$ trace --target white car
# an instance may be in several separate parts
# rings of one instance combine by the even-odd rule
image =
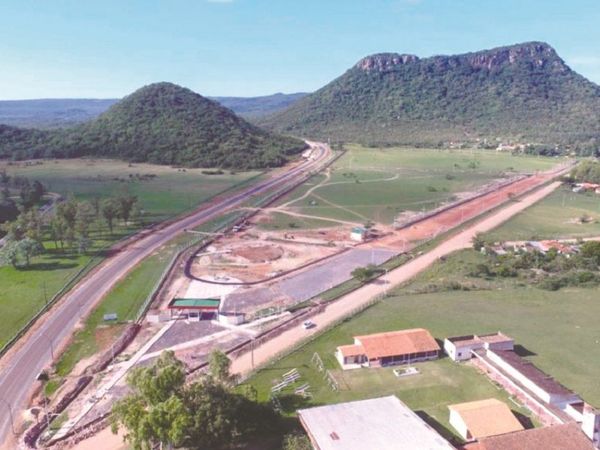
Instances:
[[[303,326],[305,330],[311,329],[312,328],[316,326],[317,325],[313,322],[309,320],[304,322],[303,321]]]

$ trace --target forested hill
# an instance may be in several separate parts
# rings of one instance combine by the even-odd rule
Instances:
[[[532,42],[454,56],[437,56],[421,59],[413,55],[386,53],[366,57],[341,76],[316,92],[303,98],[284,111],[267,117],[257,123],[274,130],[313,138],[346,140],[370,143],[395,143],[435,145],[451,141],[475,141],[479,138],[488,138],[494,141],[531,142],[549,144],[571,144],[581,149],[596,149],[600,147],[600,87],[571,70],[548,44]]]
[[[226,108],[185,88],[169,83],[157,83],[142,88],[115,104],[94,120],[67,129],[55,130],[26,130],[0,125],[0,157],[20,159],[56,157],[61,158],[86,156],[119,158],[132,161],[203,167],[256,168],[280,166],[306,146],[302,141],[267,132],[245,121]]]
[[[104,112],[111,106],[119,101],[119,99],[35,99],[33,100],[0,100],[0,124],[18,127],[47,129],[68,127],[94,119]],[[282,110],[286,108],[307,94],[303,93],[288,94],[279,93],[271,95],[252,97],[207,97],[216,101],[236,114],[245,118],[256,118]]]

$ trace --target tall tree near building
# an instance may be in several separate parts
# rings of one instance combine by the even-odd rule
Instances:
[[[226,364],[221,356],[210,358],[208,374],[192,384],[185,384],[185,370],[182,363],[176,359],[172,352],[164,352],[154,366],[134,369],[127,379],[132,393],[113,405],[112,424],[112,432],[117,432],[120,426],[126,429],[125,440],[137,450],[146,450],[158,445],[169,445],[191,449],[206,450],[231,449],[261,432],[272,430],[280,425],[279,417],[271,408],[257,403],[240,394],[233,392],[227,384],[215,380],[214,373],[221,379],[231,379]]]

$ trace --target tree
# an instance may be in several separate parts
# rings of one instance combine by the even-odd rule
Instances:
[[[355,269],[350,273],[354,278],[363,283],[368,281],[372,279],[376,275],[378,271],[377,267],[371,264],[365,267],[360,267]]]
[[[24,260],[25,267],[29,267],[31,258],[40,254],[44,252],[44,247],[38,241],[28,237],[27,237],[17,242],[17,252],[19,256]]]
[[[87,238],[89,235],[89,225],[93,222],[94,214],[94,209],[91,203],[85,201],[77,203],[76,211],[75,224],[75,230],[80,238]]]
[[[10,193],[7,186],[3,186],[0,192],[0,223],[13,220],[19,215],[19,211],[14,201],[10,197]]]
[[[30,263],[32,257],[40,254],[44,251],[44,247],[38,242],[30,238],[26,237],[17,241],[10,238],[0,250],[0,264],[5,265],[11,265],[16,268],[29,267]]]
[[[119,211],[120,207],[118,203],[115,199],[110,198],[102,201],[101,207],[101,211],[102,215],[106,222],[109,228],[111,234],[113,233],[113,229],[114,219],[119,216]]]
[[[1,249],[0,247],[0,265],[10,265],[16,268],[18,267],[19,253],[18,255],[17,241],[11,240],[7,241]]]
[[[284,437],[282,450],[312,450],[312,446],[307,436],[298,434],[289,434]]]
[[[64,219],[68,227],[69,228],[74,229],[76,221],[77,213],[77,202],[71,194],[66,201],[58,204],[56,208],[56,214]]]
[[[234,382],[235,377],[230,374],[231,361],[227,355],[223,352],[217,349],[211,352],[209,358],[209,371],[210,375],[215,382],[226,384],[230,384]]]
[[[119,206],[119,217],[127,224],[131,215],[133,207],[138,202],[137,196],[131,195],[127,193],[123,193],[117,197],[116,200]]]
[[[586,241],[581,247],[581,256],[585,258],[589,258],[593,260],[596,265],[600,265],[600,241]]]
[[[180,446],[183,440],[185,431],[189,426],[189,415],[183,405],[181,392],[185,382],[185,371],[182,363],[176,359],[173,352],[163,352],[154,365],[150,367],[142,367],[134,369],[127,378],[128,384],[132,390],[132,394],[116,402],[112,408],[111,427],[115,434],[121,425],[126,429],[125,440],[133,445],[134,449],[139,450],[152,449],[154,444],[169,444]]]
[[[50,224],[50,235],[54,242],[57,249],[60,242],[60,247],[64,252],[64,243],[66,239],[67,230],[68,226],[64,218],[57,214],[52,217]]]
[[[126,429],[125,439],[137,450],[145,450],[157,445],[169,445],[191,449],[213,450],[233,447],[242,441],[262,432],[277,428],[280,424],[279,417],[270,407],[256,403],[243,395],[233,392],[229,386],[214,379],[212,375],[208,375],[191,384],[185,384],[185,371],[182,363],[176,359],[172,352],[164,352],[153,366],[133,369],[127,380],[132,393],[113,404],[111,419],[112,431],[116,433],[121,426]],[[220,356],[219,364],[223,363]]]
[[[25,236],[28,238],[41,243],[42,239],[42,219],[37,209],[31,209],[21,214],[20,219],[22,221],[25,232]]]

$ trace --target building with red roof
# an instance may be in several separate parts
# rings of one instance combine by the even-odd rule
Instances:
[[[349,369],[363,367],[380,367],[400,364],[404,364],[435,359],[439,358],[440,346],[427,330],[419,328],[359,336],[354,336],[354,344],[339,346],[336,351],[336,357],[343,369]]]

